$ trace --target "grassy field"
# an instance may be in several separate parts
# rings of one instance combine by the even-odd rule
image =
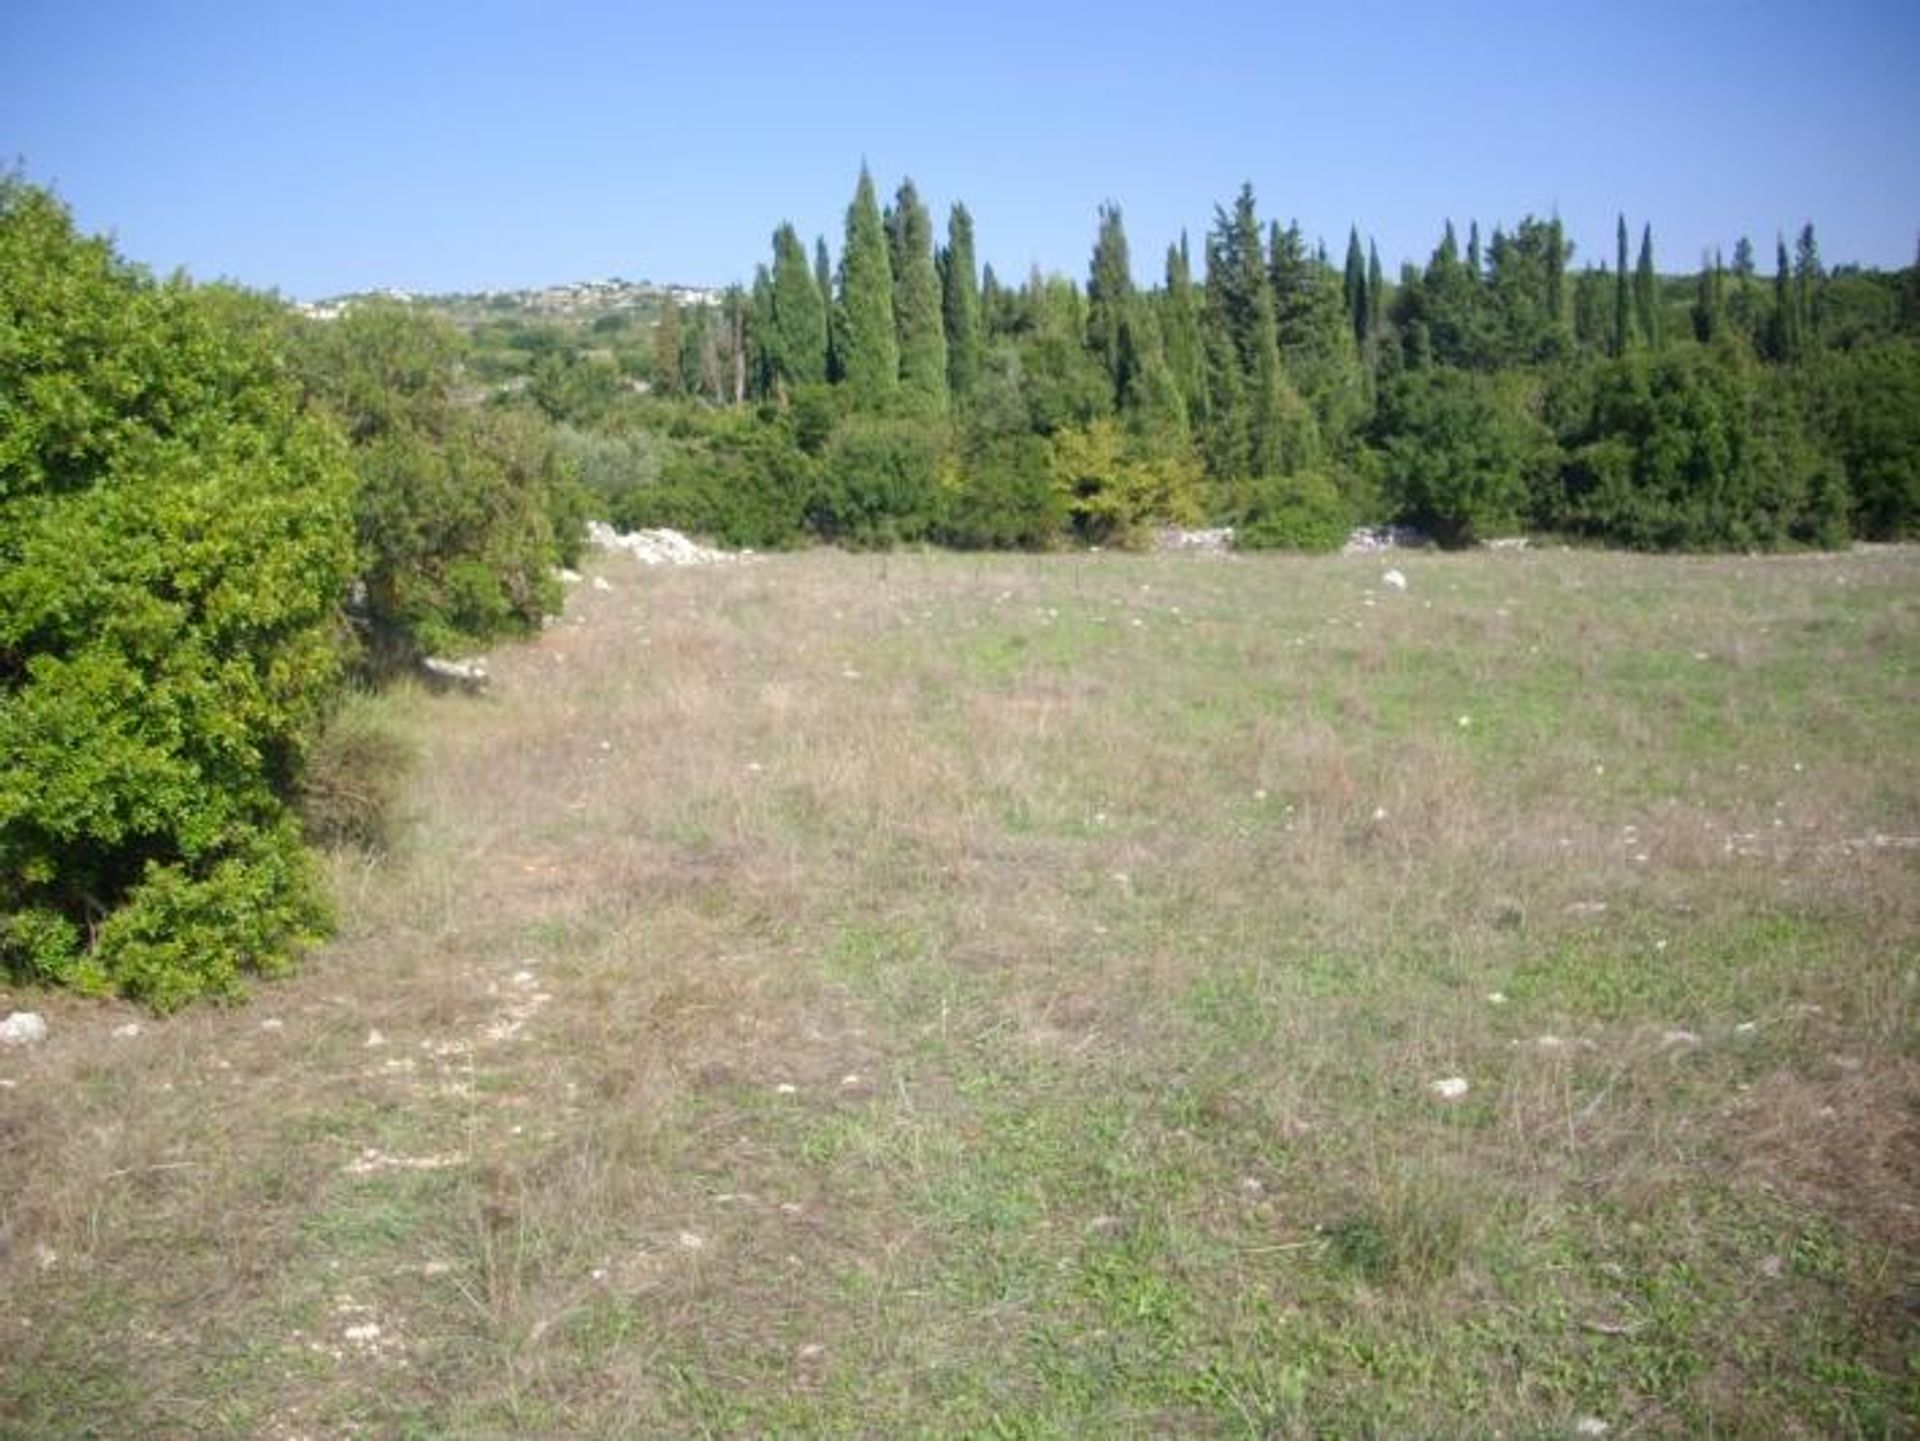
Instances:
[[[403,696],[386,703],[422,747],[394,854],[334,861],[342,937],[246,1006],[167,1018],[15,991],[54,1025],[47,1045],[0,1052],[0,1434],[25,1436],[1202,1435],[1891,1435],[1920,1427],[1920,550],[1796,558],[1659,559],[1567,553],[1337,558],[804,556],[656,574],[616,557],[539,642],[496,655],[488,698]]]

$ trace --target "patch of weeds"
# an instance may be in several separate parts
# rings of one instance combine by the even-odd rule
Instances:
[[[1418,1290],[1449,1278],[1479,1250],[1481,1228],[1487,1223],[1480,1198],[1437,1169],[1407,1162],[1373,1184],[1366,1195],[1322,1227],[1333,1262],[1369,1283],[1393,1283]]]

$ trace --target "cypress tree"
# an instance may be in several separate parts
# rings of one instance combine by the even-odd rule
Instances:
[[[1640,332],[1650,347],[1657,350],[1661,347],[1661,310],[1653,259],[1650,224],[1643,227],[1643,234],[1633,281],[1634,306]]]
[[[778,346],[774,323],[773,287],[771,271],[765,263],[756,264],[754,281],[749,294],[750,323],[747,330],[751,338],[747,380],[748,391],[757,399],[774,396],[785,398],[785,387],[777,373],[776,353]]]
[[[1617,223],[1617,256],[1615,274],[1614,320],[1611,352],[1616,356],[1625,355],[1631,340],[1631,311],[1629,301],[1628,237],[1624,214],[1620,214]]]
[[[1098,234],[1091,262],[1088,289],[1087,345],[1106,371],[1117,404],[1129,387],[1128,354],[1122,342],[1134,296],[1129,253],[1120,207],[1111,203],[1100,206]]]
[[[1003,333],[1003,315],[1006,305],[1006,294],[990,262],[982,266],[980,297],[981,325],[983,348],[986,341]]]
[[[1349,242],[1346,253],[1343,282],[1344,301],[1356,343],[1364,343],[1367,336],[1369,307],[1365,258],[1361,248],[1356,226],[1350,228]]]
[[[1557,331],[1565,332],[1569,326],[1568,299],[1565,272],[1569,251],[1560,219],[1556,215],[1549,224],[1547,232],[1548,249],[1545,299],[1550,323]]]
[[[1179,244],[1168,247],[1165,272],[1165,285],[1160,297],[1162,343],[1169,370],[1183,401],[1191,425],[1204,425],[1206,410],[1206,363],[1201,332],[1199,299],[1192,283],[1187,238],[1183,231]]]
[[[1772,323],[1772,351],[1775,359],[1785,362],[1795,361],[1801,356],[1804,338],[1800,323],[1800,315],[1791,284],[1791,269],[1784,239],[1778,239],[1777,246],[1774,313]]]
[[[900,392],[916,410],[943,412],[948,404],[948,360],[940,285],[934,264],[931,219],[910,178],[901,183],[886,223],[893,288],[894,317],[898,341]]]
[[[818,383],[826,380],[828,323],[826,302],[819,290],[803,244],[791,224],[782,224],[774,234],[774,258],[765,323],[769,327],[763,346],[767,361],[769,392],[783,394],[793,386]]]
[[[965,205],[956,202],[950,209],[947,247],[942,253],[941,275],[943,308],[948,350],[948,378],[950,390],[956,402],[964,403],[973,393],[981,365],[981,302],[978,286],[973,225]]]
[[[1597,268],[1588,266],[1575,278],[1572,288],[1572,322],[1575,339],[1578,344],[1603,349],[1610,348],[1611,333],[1606,314],[1606,297],[1611,285],[1611,274],[1603,262]]]
[[[1368,310],[1367,315],[1367,334],[1370,339],[1378,336],[1381,332],[1384,313],[1385,291],[1382,268],[1375,244],[1370,237],[1368,244],[1367,274],[1366,278]]]
[[[848,210],[833,331],[837,369],[856,406],[866,409],[884,409],[899,390],[900,360],[893,310],[893,283],[885,230],[869,173],[863,165],[854,198]]]
[[[833,328],[834,294],[830,258],[824,236],[817,236],[814,252],[814,269],[816,286],[826,313],[828,325],[824,364],[826,380],[837,383],[841,377],[838,369]]]
[[[1821,292],[1822,272],[1814,226],[1808,222],[1800,232],[1796,244],[1794,274],[1798,329],[1804,340],[1811,343],[1817,340],[1821,327]]]
[[[1287,384],[1282,368],[1270,278],[1251,186],[1243,185],[1231,213],[1217,208],[1215,228],[1209,238],[1205,320],[1210,392],[1209,460],[1221,478],[1238,479],[1287,474],[1307,449],[1300,403]]]

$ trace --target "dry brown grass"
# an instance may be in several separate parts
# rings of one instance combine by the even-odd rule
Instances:
[[[247,1006],[164,1019],[57,997],[0,995],[50,1013],[53,1042],[0,1056],[0,1431],[242,1435],[683,1433],[1553,1431],[1596,1413],[1624,1431],[1898,1429],[1914,1418],[1894,1332],[1915,1259],[1914,1019],[1920,808],[1911,725],[1920,648],[1913,551],[1840,557],[1672,562],[1587,554],[1409,559],[1409,595],[1373,594],[1375,561],[787,556],[737,568],[650,574],[617,559],[538,642],[495,656],[488,698],[402,696],[386,703],[423,745],[393,857],[336,859],[344,935]],[[1452,1107],[1426,1089],[1449,1074],[1473,1085]]]

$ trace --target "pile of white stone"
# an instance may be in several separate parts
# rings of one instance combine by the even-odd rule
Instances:
[[[703,546],[678,531],[670,529],[646,529],[629,533],[619,531],[603,521],[589,521],[588,526],[589,543],[604,550],[628,552],[645,565],[693,566],[729,562],[739,558],[739,554]]]
[[[1214,554],[1225,554],[1233,548],[1235,532],[1232,527],[1189,529],[1177,527],[1164,527],[1155,533],[1155,549],[1162,551],[1195,551]]]
[[[1400,548],[1419,548],[1431,545],[1431,538],[1415,527],[1400,525],[1388,525],[1379,527],[1363,527],[1353,530],[1343,547],[1343,554],[1365,554]]]

